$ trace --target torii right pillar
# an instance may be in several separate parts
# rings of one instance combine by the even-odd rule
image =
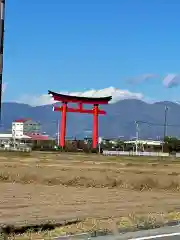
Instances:
[[[94,104],[93,113],[93,139],[92,139],[93,141],[92,146],[94,149],[97,148],[98,142],[98,118],[99,108],[98,104]]]

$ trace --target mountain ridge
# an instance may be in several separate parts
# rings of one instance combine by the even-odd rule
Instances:
[[[128,139],[135,136],[136,132],[136,128],[135,121],[139,121],[156,124],[153,126],[145,123],[141,123],[139,132],[141,138],[150,138],[157,139],[157,137],[163,136],[163,128],[164,122],[165,106],[168,106],[167,119],[167,123],[170,125],[176,125],[176,127],[172,126],[167,129],[169,135],[180,136],[180,129],[179,125],[180,113],[180,104],[168,101],[162,101],[150,103],[137,99],[126,99],[107,105],[101,106],[101,108],[107,111],[107,116],[99,116],[99,135],[107,138],[113,137],[124,136],[124,138]],[[57,131],[58,119],[59,121],[61,115],[57,112],[53,112],[51,104],[40,106],[31,106],[27,104],[12,102],[4,102],[2,105],[2,117],[1,132],[5,132],[11,128],[11,122],[19,118],[31,118],[42,123],[42,131],[54,136]],[[92,115],[88,115],[72,113],[68,113],[67,120],[67,136],[72,136],[81,137],[85,136],[88,131],[92,130],[92,124],[93,122]]]
[[[143,102],[149,105],[158,104],[164,104],[164,105],[168,104],[172,104],[179,105],[180,107],[180,103],[171,101],[160,101],[150,102],[145,100],[133,98],[130,98],[126,99],[122,99],[117,101],[117,102],[110,103],[107,105],[110,105],[115,104],[119,102],[121,102],[125,101],[123,102],[130,101]],[[55,104],[57,103],[51,104],[53,103],[48,104],[44,104],[35,106],[31,106],[31,105],[27,103],[15,102],[11,101],[9,102],[4,102],[1,104],[10,104],[25,105],[29,106],[33,108],[47,106],[51,106]]]

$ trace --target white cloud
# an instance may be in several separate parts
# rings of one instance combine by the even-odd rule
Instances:
[[[180,85],[180,75],[176,74],[169,74],[164,78],[163,83],[163,85],[168,88],[178,87],[176,86]]]
[[[133,84],[139,84],[143,82],[145,82],[152,79],[157,79],[161,80],[164,87],[168,88],[172,88],[176,87],[180,85],[180,74],[172,74],[168,73],[165,77],[160,76],[160,75],[150,73],[148,74],[149,73],[145,74],[132,78],[128,79],[128,83]]]
[[[112,100],[111,103],[113,103],[123,99],[142,99],[144,98],[143,94],[134,92],[130,92],[129,90],[122,90],[117,88],[111,87],[99,90],[97,90],[93,89],[88,91],[82,92],[61,92],[59,93],[73,95],[78,96],[91,97],[95,97],[112,96]],[[28,105],[35,106],[39,106],[43,105],[52,104],[54,103],[53,99],[47,94],[45,94],[38,96],[24,95],[17,101],[15,102],[30,104]]]
[[[139,75],[139,76],[128,79],[128,83],[133,84],[138,84],[146,81],[152,79],[154,79],[160,77],[156,74],[151,73],[147,73],[145,74]]]

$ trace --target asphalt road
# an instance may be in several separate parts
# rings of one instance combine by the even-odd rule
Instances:
[[[135,232],[131,232],[114,236],[103,236],[92,238],[88,238],[88,236],[84,234],[76,236],[67,237],[63,237],[55,238],[57,240],[68,240],[72,239],[81,240],[89,240],[87,239],[96,240],[149,240],[153,239],[162,240],[180,240],[180,225],[178,225],[176,226],[164,227],[156,229],[150,230],[139,231]]]
[[[147,230],[134,232],[118,235],[120,236],[107,236],[110,238],[100,238],[95,240],[149,240],[153,239],[162,240],[180,240],[180,225],[176,226],[174,226],[158,228],[159,229]]]

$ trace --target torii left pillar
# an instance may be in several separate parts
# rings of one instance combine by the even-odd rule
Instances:
[[[59,143],[60,141],[60,145],[63,149],[65,147],[65,143],[66,129],[66,121],[67,107],[67,103],[65,102],[63,102],[62,107],[62,115],[60,129],[59,128],[60,134],[60,139]]]

